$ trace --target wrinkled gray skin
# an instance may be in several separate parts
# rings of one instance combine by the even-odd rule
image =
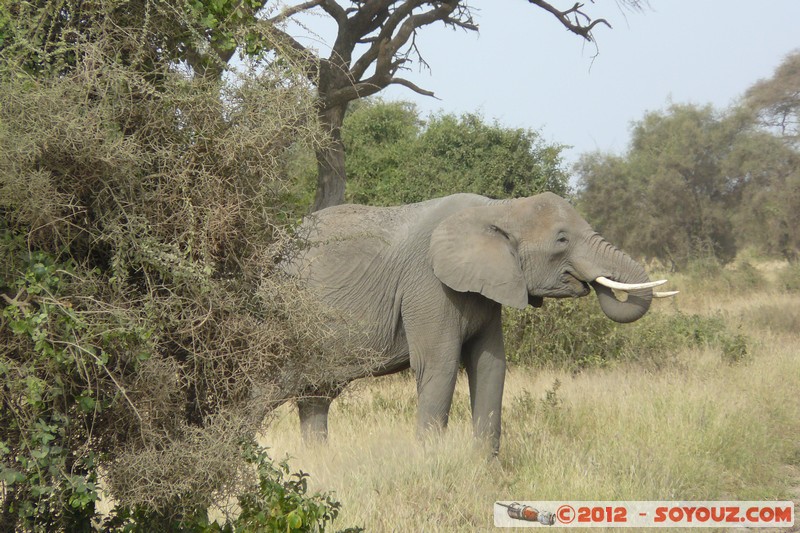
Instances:
[[[389,374],[411,367],[416,375],[418,399],[417,432],[446,427],[460,364],[464,365],[468,378],[475,436],[489,440],[496,454],[501,434],[501,406],[506,365],[501,326],[501,304],[513,307],[541,306],[543,298],[585,297],[594,287],[605,315],[618,322],[631,322],[646,314],[653,294],[649,289],[631,292],[625,302],[618,301],[611,290],[592,282],[600,275],[626,284],[649,281],[643,268],[596,233],[567,201],[549,192],[528,198],[498,201],[471,194],[458,194],[411,205],[383,208],[352,205],[335,206],[312,214],[303,224],[311,244],[285,270],[306,280],[324,302],[351,315],[366,327],[369,346],[382,354],[383,366],[371,375]],[[321,396],[298,402],[304,438],[326,438],[329,399]]]

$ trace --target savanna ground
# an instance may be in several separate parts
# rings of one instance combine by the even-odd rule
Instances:
[[[800,277],[784,263],[762,261],[728,266],[725,278],[704,277],[703,272],[669,275],[671,286],[683,292],[671,302],[655,301],[651,313],[690,313],[721,318],[736,338],[746,339],[746,349],[733,358],[721,347],[703,343],[680,349],[665,365],[618,363],[582,369],[511,366],[506,381],[502,448],[498,461],[487,461],[484,450],[476,449],[471,433],[466,376],[459,378],[448,431],[423,444],[415,438],[415,384],[410,373],[356,382],[331,406],[329,445],[308,447],[301,443],[295,407],[284,405],[260,439],[277,459],[287,454],[293,467],[310,473],[312,489],[334,492],[343,505],[336,527],[361,526],[368,531],[469,531],[493,529],[493,501],[501,500],[800,500],[800,290],[785,290]]]

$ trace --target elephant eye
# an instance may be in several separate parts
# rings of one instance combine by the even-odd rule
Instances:
[[[557,242],[560,244],[567,244],[569,243],[569,239],[564,235],[560,235],[557,239]]]

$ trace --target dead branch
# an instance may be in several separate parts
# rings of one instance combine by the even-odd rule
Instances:
[[[531,3],[549,12],[555,16],[563,26],[573,33],[582,37],[588,41],[593,42],[594,39],[591,33],[594,27],[598,24],[603,24],[610,28],[612,27],[607,20],[601,18],[593,21],[589,15],[582,11],[584,4],[579,3],[575,3],[572,8],[562,11],[547,2],[543,0],[527,0]],[[570,20],[570,15],[572,15],[573,20]]]
[[[390,84],[394,84],[404,86],[421,95],[436,98],[438,99],[432,91],[426,90],[419,87],[413,83],[408,80],[401,78],[394,77],[390,79]]]
[[[282,22],[295,15],[321,5],[325,0],[311,0],[309,1],[282,9],[276,16],[267,19],[269,23],[276,24]]]

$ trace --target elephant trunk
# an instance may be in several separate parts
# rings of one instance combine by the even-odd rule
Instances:
[[[613,320],[620,323],[627,323],[635,321],[642,317],[648,311],[652,298],[652,289],[646,289],[628,292],[626,300],[622,301],[616,297],[613,290],[593,281],[592,285],[596,292],[601,308],[608,317]]]
[[[611,319],[620,323],[627,323],[635,321],[642,317],[649,309],[653,296],[653,292],[651,288],[638,289],[625,292],[615,291],[597,281],[598,277],[603,276],[617,282],[629,284],[649,282],[649,278],[643,267],[629,256],[603,239],[595,233],[591,239],[595,260],[587,278],[591,280],[591,284],[595,291],[602,310]]]

